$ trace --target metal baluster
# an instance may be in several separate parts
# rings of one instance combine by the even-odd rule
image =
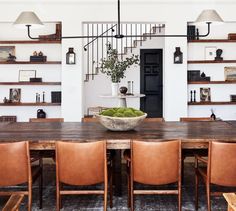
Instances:
[[[133,45],[132,40],[132,36],[131,39],[131,52],[132,54],[132,49]],[[132,23],[130,24],[131,26],[131,36],[132,34]]]
[[[98,70],[99,56],[99,40],[98,38],[96,42],[97,44],[97,63],[96,72],[94,73],[98,74]],[[99,28],[97,23],[97,37],[99,34]]]
[[[92,64],[92,80],[94,80],[94,41],[92,44],[92,62],[91,60]],[[92,24],[92,36],[94,36],[94,24]]]
[[[113,36],[111,38],[111,46],[113,49]],[[112,32],[111,30],[111,35],[113,35],[113,30]]]
[[[116,39],[116,50],[118,54],[118,39]],[[119,30],[118,27],[118,25],[116,25],[116,31]],[[120,31],[119,32],[120,34]]]
[[[104,53],[103,55],[104,48],[103,50],[104,45],[103,47],[104,44],[103,39],[105,38],[102,38],[102,60],[103,62],[103,57]],[[101,28],[102,30],[100,31],[103,31],[103,24],[101,24]],[[103,70],[103,67],[102,68]]]
[[[90,58],[90,50],[89,52],[90,47],[88,45],[87,54],[87,72],[86,79],[89,80],[90,76],[89,78],[90,68],[89,70],[90,64],[89,62]],[[87,24],[87,34],[89,37],[89,25],[91,24]],[[89,42],[89,38],[87,38],[87,42]]]
[[[120,40],[121,44],[121,59],[123,62],[123,39]],[[123,24],[121,24],[121,34],[123,34]]]
[[[150,31],[149,29],[150,33],[150,40],[151,38],[152,28],[152,24],[150,24]]]
[[[128,50],[128,38],[126,37],[126,54]],[[126,24],[126,34],[127,36],[127,22]]]
[[[108,36],[108,24],[106,24],[106,35]],[[106,45],[108,45],[108,37],[106,39]],[[107,54],[107,50],[106,53],[106,59],[108,55]]]
[[[140,35],[142,35],[142,24],[140,24]],[[142,46],[142,37],[140,37],[141,42],[140,40],[140,46]]]

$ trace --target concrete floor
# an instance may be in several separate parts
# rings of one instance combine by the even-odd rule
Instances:
[[[177,196],[154,195],[156,196],[147,195],[145,196],[135,196],[135,210],[140,211],[152,210],[153,211],[172,211],[177,210]],[[98,211],[103,210],[103,196],[67,196],[63,198],[63,211],[87,210],[92,211]],[[55,198],[56,194],[55,187],[55,167],[52,165],[46,165],[44,169],[45,173],[44,172],[43,209],[41,210],[47,211],[51,211],[55,210]],[[182,205],[182,210],[189,211],[194,210],[194,169],[192,164],[186,164],[185,173],[185,177],[183,186]],[[129,210],[127,207],[127,183],[126,181],[125,170],[122,174],[123,179],[123,183],[122,188],[123,193],[122,197],[113,196],[113,209],[108,208],[108,210],[118,210],[124,211]],[[212,197],[212,211],[223,211],[227,210],[227,205],[223,197]],[[205,189],[202,182],[200,186],[200,190],[199,211],[206,211]],[[33,211],[38,211],[37,185],[34,185],[33,190]],[[7,198],[1,196],[0,201],[0,210],[3,205],[6,202]],[[26,207],[27,200],[25,199],[22,205],[20,210],[27,210]],[[226,192],[229,190],[225,190]]]

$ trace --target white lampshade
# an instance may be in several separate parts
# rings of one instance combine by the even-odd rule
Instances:
[[[222,23],[223,21],[221,17],[219,15],[215,10],[203,10],[195,22],[196,23],[198,24],[210,22],[213,23]]]
[[[38,28],[43,27],[43,24],[34,12],[28,11],[24,11],[26,12],[22,12],[19,16],[14,23],[15,26],[21,28],[25,28],[26,25],[31,25],[31,28]]]

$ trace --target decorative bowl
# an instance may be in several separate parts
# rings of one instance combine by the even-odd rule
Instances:
[[[113,117],[101,115],[96,115],[96,117],[103,126],[112,131],[126,131],[134,129],[136,127],[146,118],[147,114],[145,112],[144,115],[136,117]]]

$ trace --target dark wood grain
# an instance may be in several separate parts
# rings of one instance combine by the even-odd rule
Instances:
[[[189,40],[188,43],[198,43],[213,42],[236,42],[236,40],[222,39],[203,39],[199,40]]]
[[[220,102],[205,101],[206,102],[188,102],[188,105],[236,105],[236,102],[229,102],[231,101],[227,102],[222,102],[218,101]]]
[[[0,44],[61,44],[61,40],[2,40],[1,42],[0,40]]]
[[[186,62],[189,64],[200,63],[204,64],[205,63],[236,63],[236,60],[190,60]]]
[[[235,84],[236,82],[235,80],[231,80],[233,81],[189,81],[188,84]]]
[[[0,85],[61,85],[61,82],[0,82]]]
[[[18,61],[12,62],[4,61],[0,61],[0,64],[8,65],[9,63],[9,65],[20,64],[61,64],[61,61],[54,61],[40,62],[25,61]]]
[[[54,149],[55,142],[59,140],[70,141],[76,141],[85,142],[97,140],[107,140],[107,145],[109,149],[125,149],[130,148],[130,140],[135,139],[146,140],[144,139],[155,140],[181,139],[183,148],[189,149],[198,148],[207,148],[209,140],[212,140],[236,142],[236,133],[235,126],[226,122],[216,121],[218,122],[159,122],[155,123],[151,122],[144,122],[134,130],[126,132],[113,132],[106,129],[98,123],[42,123],[0,123],[0,142],[18,141],[25,140],[30,141],[30,149],[47,150]]]
[[[19,103],[0,103],[0,106],[59,106],[62,104],[60,103],[42,103],[26,102],[23,102]]]

